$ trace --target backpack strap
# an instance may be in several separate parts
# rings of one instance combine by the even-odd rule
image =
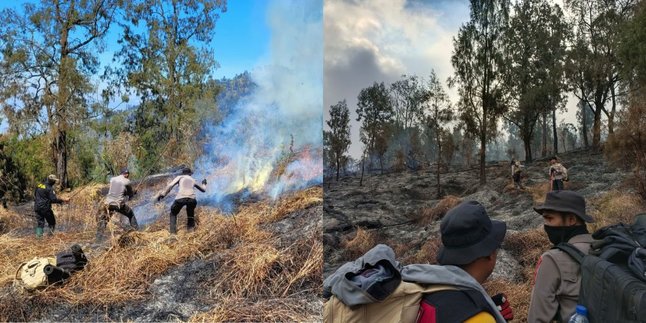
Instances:
[[[561,243],[553,248],[558,249],[566,253],[580,264],[584,263],[583,262],[583,259],[586,255],[580,250],[570,243],[564,242],[565,243]]]

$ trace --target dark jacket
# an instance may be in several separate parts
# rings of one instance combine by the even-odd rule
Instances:
[[[46,211],[51,209],[51,204],[53,203],[60,204],[64,202],[57,197],[51,185],[47,183],[38,184],[34,194],[34,211]]]

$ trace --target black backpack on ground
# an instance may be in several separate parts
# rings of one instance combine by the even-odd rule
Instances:
[[[68,250],[56,254],[56,267],[57,267],[71,274],[84,268],[88,261],[81,247],[77,243]]]
[[[646,322],[646,248],[646,213],[636,217],[635,223],[631,226],[622,223],[602,228],[598,230],[592,235],[595,240],[591,245],[590,255],[583,254],[579,249],[568,243],[559,244],[555,247],[565,252],[581,264],[581,272],[582,280],[578,303],[587,306],[589,322]]]

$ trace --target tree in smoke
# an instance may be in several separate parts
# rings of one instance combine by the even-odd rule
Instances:
[[[121,90],[127,95],[134,93],[142,100],[135,111],[136,129],[141,141],[140,157],[144,165],[149,171],[156,170],[160,164],[160,157],[167,157],[171,159],[170,163],[191,163],[191,151],[198,149],[190,145],[198,145],[191,138],[195,137],[200,119],[195,106],[213,107],[219,87],[210,75],[217,64],[214,58],[212,48],[201,44],[209,45],[213,37],[215,26],[221,12],[226,12],[226,0],[185,0],[163,1],[129,0],[124,4],[125,19],[126,23],[122,23],[123,34],[119,42],[122,46],[115,56],[115,61],[120,62],[120,67],[107,69],[105,75],[115,84],[103,95],[112,96]],[[158,144],[161,142],[167,143],[167,149]],[[204,100],[211,104],[203,104]]]
[[[502,56],[502,35],[507,26],[509,11],[509,0],[470,0],[470,21],[460,28],[457,38],[453,39],[454,49],[451,60],[455,73],[449,80],[449,86],[457,86],[460,99],[458,106],[460,113],[459,118],[465,123],[466,131],[478,138],[480,145],[479,157],[480,161],[480,184],[486,184],[485,167],[486,145],[495,135],[497,131],[497,121],[505,110],[501,73],[504,63]]]
[[[572,27],[575,31],[571,48],[568,53],[567,76],[573,90],[574,95],[580,100],[584,101],[593,113],[592,138],[592,149],[599,149],[601,138],[601,120],[602,112],[608,119],[608,133],[614,133],[614,121],[617,108],[617,100],[621,93],[616,93],[618,85],[621,80],[619,72],[621,64],[618,60],[617,49],[619,38],[619,27],[628,17],[637,2],[633,0],[566,0],[565,3],[573,16]],[[609,100],[611,105],[610,110],[606,106]]]
[[[533,161],[532,142],[539,116],[543,116],[543,155],[545,155],[547,143],[547,114],[551,112],[554,121],[557,105],[564,100],[563,92],[565,87],[563,72],[563,67],[566,48],[565,43],[567,26],[561,19],[563,13],[558,5],[550,5],[546,0],[538,1],[523,0],[514,4],[514,14],[510,19],[509,27],[504,34],[505,54],[508,68],[503,70],[505,86],[509,95],[509,110],[504,117],[518,128],[524,145],[525,153],[525,159],[529,162]],[[554,152],[558,152],[558,143],[554,142]]]
[[[444,90],[439,80],[434,71],[432,71],[426,89],[426,100],[420,113],[420,117],[425,125],[429,137],[433,137],[437,149],[436,158],[436,181],[438,198],[441,197],[440,175],[444,146],[453,145],[446,141],[451,136],[447,136],[448,131],[444,126],[454,118],[451,104],[448,96]]]
[[[396,149],[396,167],[402,168],[405,164],[409,166],[416,166],[418,157],[421,153],[418,122],[417,116],[419,115],[420,109],[425,98],[425,94],[419,77],[414,75],[402,75],[401,79],[396,81],[390,85],[389,91],[393,108],[393,121],[391,130],[394,141],[389,149]]]
[[[361,140],[364,145],[364,155],[362,163],[362,178],[360,182],[362,184],[364,166],[366,157],[370,157],[376,154],[379,158],[382,174],[383,172],[383,155],[387,148],[393,114],[393,110],[389,94],[383,82],[379,83],[375,82],[372,86],[363,89],[359,92],[356,112],[358,116],[356,120],[362,122],[360,133]]]
[[[1,14],[0,40],[2,59],[0,66],[1,83],[0,92],[0,103],[9,122],[9,130],[19,136],[35,135],[46,132],[50,137],[52,155],[57,175],[61,182],[61,187],[68,187],[68,168],[70,132],[82,122],[91,117],[92,112],[88,103],[88,95],[94,90],[89,79],[97,72],[99,62],[96,54],[104,49],[100,42],[110,27],[117,8],[117,0],[69,1],[43,1],[39,4],[25,4],[23,13],[10,9],[3,10]]]
[[[345,166],[345,162],[347,158],[345,155],[351,142],[350,139],[350,123],[349,110],[345,99],[330,107],[330,118],[326,122],[330,129],[330,131],[324,131],[325,144],[324,146],[329,150],[331,166],[336,169],[336,180],[339,180],[340,169]]]
[[[592,125],[594,118],[593,114],[587,102],[580,99],[577,105],[577,111],[576,116],[578,121],[580,125],[579,129],[583,140],[584,148],[588,149],[589,145],[589,141],[590,127]]]
[[[617,130],[609,136],[604,152],[611,162],[625,169],[632,169],[637,190],[644,201],[646,198],[646,94],[644,90],[646,86],[646,45],[646,30],[644,26],[646,22],[646,2],[642,1],[632,8],[628,14],[629,18],[621,27],[619,35],[618,55],[622,63],[620,72],[628,92],[626,109],[619,112]]]

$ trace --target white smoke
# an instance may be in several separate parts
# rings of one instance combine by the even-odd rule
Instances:
[[[322,182],[322,107],[323,85],[323,47],[322,0],[295,1],[280,0],[271,3],[266,17],[271,31],[271,47],[268,55],[251,73],[251,77],[258,87],[250,96],[241,100],[224,121],[205,129],[209,142],[205,148],[206,154],[196,162],[196,178],[206,177],[209,182],[205,200],[215,203],[224,203],[227,195],[243,191],[264,194],[275,198],[284,192],[302,188]]]

